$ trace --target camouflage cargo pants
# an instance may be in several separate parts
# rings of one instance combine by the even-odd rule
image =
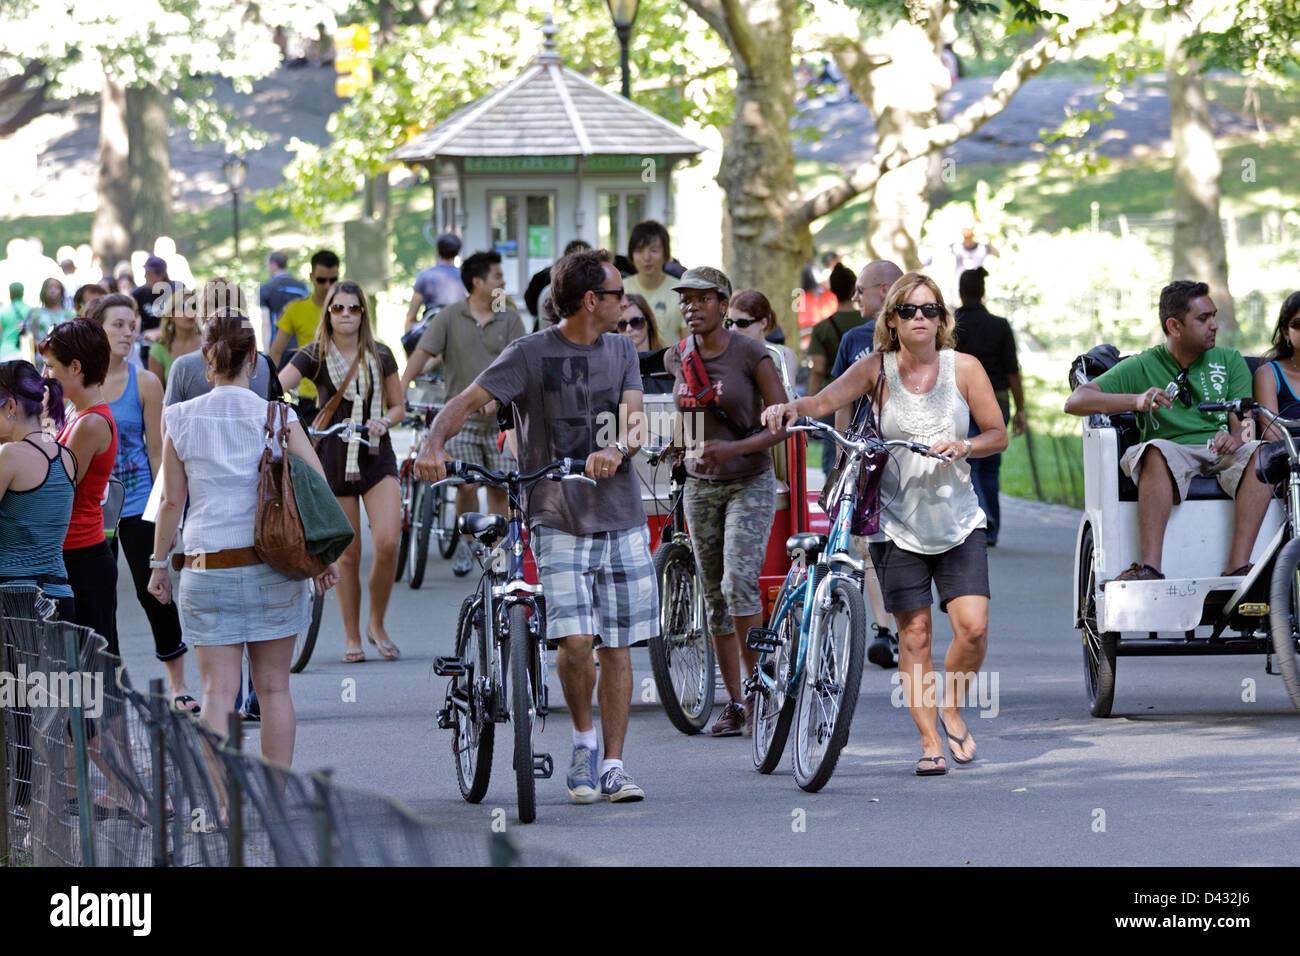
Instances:
[[[713,635],[734,632],[733,615],[752,615],[762,612],[759,578],[774,518],[776,485],[772,469],[750,478],[716,482],[688,477],[684,498],[686,518],[698,568],[703,582],[710,630]]]

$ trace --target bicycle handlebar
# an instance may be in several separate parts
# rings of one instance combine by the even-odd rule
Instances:
[[[834,428],[817,420],[800,417],[794,423],[787,427],[787,431],[820,431],[846,450],[867,454],[892,447],[901,447],[918,454],[945,460],[943,456],[932,453],[930,446],[899,439],[886,440],[871,438],[856,440],[850,439]]]
[[[586,459],[565,458],[551,463],[529,474],[509,473],[505,474],[494,472],[478,464],[454,459],[446,463],[447,477],[435,483],[435,486],[458,479],[462,481],[480,481],[498,487],[505,487],[513,483],[521,486],[544,479],[555,480],[578,480],[588,482],[594,486],[596,482],[582,474],[586,466]]]
[[[357,434],[361,443],[371,448],[378,448],[381,443],[368,441],[368,428],[364,425],[358,427],[350,420],[345,420],[323,430],[317,430],[308,426],[306,430],[309,436],[322,438],[332,436],[342,431],[341,439],[349,441]]]

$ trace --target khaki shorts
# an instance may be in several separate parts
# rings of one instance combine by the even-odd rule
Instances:
[[[1241,478],[1255,451],[1263,442],[1258,440],[1246,442],[1231,456],[1219,456],[1203,445],[1181,444],[1164,439],[1155,439],[1129,448],[1121,458],[1121,468],[1137,485],[1141,468],[1141,457],[1149,446],[1154,446],[1162,455],[1168,465],[1176,486],[1176,503],[1185,499],[1192,478],[1198,476],[1214,476],[1225,493],[1234,497]]]

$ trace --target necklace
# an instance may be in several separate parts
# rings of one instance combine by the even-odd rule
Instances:
[[[925,379],[925,372],[923,369],[921,382],[910,386],[915,393],[920,393]],[[904,369],[900,362],[899,367],[900,379],[901,377],[905,386],[908,385],[906,378],[903,374]]]

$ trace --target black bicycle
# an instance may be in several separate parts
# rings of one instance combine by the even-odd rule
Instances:
[[[549,779],[554,771],[551,754],[534,752],[534,730],[537,719],[547,717],[545,604],[541,585],[528,584],[524,576],[525,518],[521,502],[522,492],[539,480],[593,480],[584,476],[585,459],[561,459],[529,474],[493,472],[476,464],[455,460],[448,462],[446,479],[432,486],[476,480],[507,490],[509,517],[466,512],[457,519],[457,532],[472,537],[471,551],[483,571],[473,593],[464,599],[459,614],[454,655],[436,658],[434,673],[449,678],[444,705],[437,713],[438,727],[455,731],[452,744],[460,790],[465,800],[475,804],[485,797],[490,776],[496,723],[510,721],[514,734],[513,756],[520,822],[532,823],[536,815],[535,778]]]

